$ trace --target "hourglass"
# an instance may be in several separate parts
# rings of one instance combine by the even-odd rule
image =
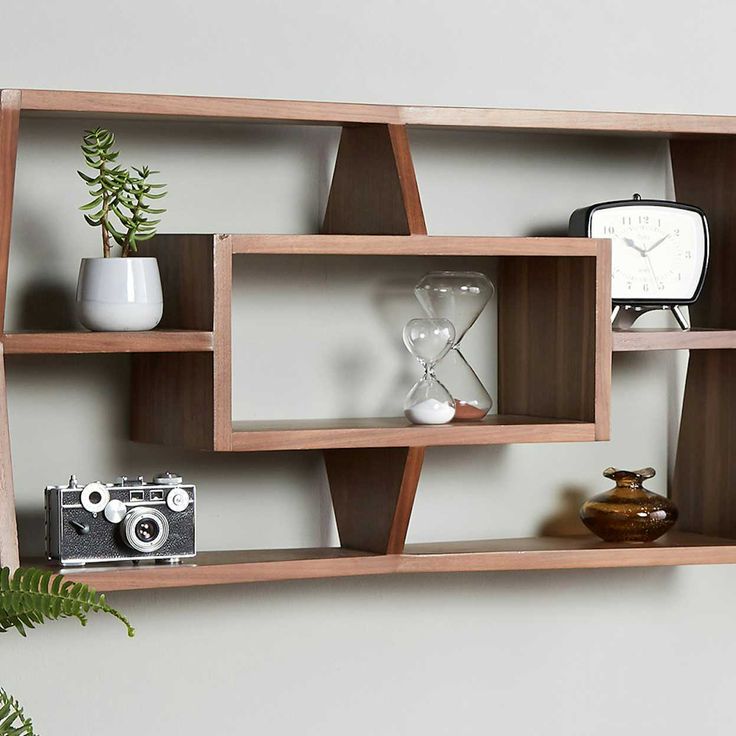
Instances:
[[[404,342],[407,348],[423,367],[424,375],[412,388],[405,399],[404,408],[405,415],[413,424],[444,424],[452,421],[455,415],[455,403],[450,393],[434,374],[434,365],[450,351],[455,340],[455,329],[449,320],[442,318],[419,318],[410,320],[406,325],[403,332]]]
[[[477,272],[438,271],[426,274],[415,287],[415,296],[425,311],[431,318],[444,318],[451,321],[455,329],[455,337],[451,350],[437,367],[437,372],[449,388],[455,403],[454,421],[469,421],[482,419],[492,409],[492,399],[480,380],[459,350],[459,345],[464,336],[477,319],[494,293],[494,286],[484,274]]]

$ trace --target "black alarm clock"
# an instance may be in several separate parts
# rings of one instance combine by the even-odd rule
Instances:
[[[709,237],[707,221],[704,212],[695,206],[661,200],[644,200],[636,193],[631,200],[605,202],[576,210],[570,217],[569,234],[575,236],[612,239],[612,299],[614,307],[613,320],[622,309],[630,311],[629,324],[640,314],[651,309],[671,309],[683,329],[688,329],[689,325],[679,306],[695,303],[702,289],[709,259]]]

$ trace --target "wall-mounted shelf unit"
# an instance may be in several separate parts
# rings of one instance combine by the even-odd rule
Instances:
[[[132,353],[131,439],[219,452],[309,449],[323,452],[341,544],[339,549],[202,552],[191,565],[95,568],[71,573],[103,590],[112,590],[408,572],[546,569],[736,563],[736,506],[729,500],[736,474],[729,452],[736,434],[736,301],[729,292],[736,275],[736,257],[731,244],[736,192],[731,173],[736,163],[736,117],[420,107],[5,89],[0,94],[0,317],[4,316],[18,130],[24,115],[339,125],[343,127],[322,233],[307,235],[160,235],[140,250],[159,259],[166,304],[160,329],[149,333],[2,333],[3,354]],[[434,427],[412,426],[402,418],[263,422],[256,419],[232,422],[231,304],[233,259],[254,255],[467,256],[495,258],[498,264],[498,414],[482,422]],[[428,237],[409,145],[408,128],[421,127],[661,137],[669,139],[677,197],[703,208],[709,216],[712,244],[711,267],[703,296],[691,310],[692,332],[648,331],[610,333],[610,242],[587,238]],[[672,492],[682,510],[679,531],[652,545],[612,546],[589,538],[542,538],[406,546],[405,537],[427,446],[606,440],[609,432],[611,351],[659,350],[692,349]],[[16,566],[18,555],[3,363],[0,367],[0,564]]]

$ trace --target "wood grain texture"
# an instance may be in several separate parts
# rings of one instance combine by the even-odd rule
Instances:
[[[13,569],[19,566],[19,555],[13,477],[7,404],[7,392],[4,362],[3,348],[0,344],[0,567],[9,567]]]
[[[229,451],[232,446],[232,270],[232,243],[229,236],[217,236],[214,245],[214,283],[213,328],[215,339],[213,355],[213,366],[214,450]]]
[[[388,124],[388,128],[391,145],[396,165],[403,204],[408,224],[408,230],[410,234],[427,235],[427,229],[418,186],[415,169],[411,153],[408,133],[406,126]]]
[[[4,328],[5,318],[8,272],[16,164],[18,141],[21,94],[16,90],[0,90],[0,331]]]
[[[252,99],[46,90],[23,90],[22,109],[27,112],[99,117],[120,116],[127,118],[153,117],[192,120],[231,120],[343,125],[353,123],[391,124],[451,128],[476,128],[543,132],[604,133],[640,136],[649,135],[661,137],[736,135],[736,117],[645,113],[411,106]]]
[[[279,421],[237,421],[233,423],[232,451],[265,451],[340,448],[405,447],[506,444],[544,442],[562,442],[591,441],[595,439],[595,426],[591,423],[530,416],[490,415],[480,422],[454,423],[443,425],[412,425],[405,417]]]
[[[88,332],[6,333],[0,336],[6,355],[20,354],[27,355],[118,353],[169,352],[209,352],[213,350],[213,333],[206,331],[184,330],[154,330],[146,332]]]
[[[724,138],[704,141],[674,141],[670,143],[675,192],[678,201],[698,206],[706,213],[709,228],[711,248],[709,265],[703,290],[697,302],[689,308],[693,328],[708,328],[736,329],[736,299],[732,298],[736,274],[736,186],[732,177],[736,166],[736,141]]]
[[[100,566],[62,571],[70,578],[86,583],[101,591],[149,589],[372,575],[467,572],[611,568],[712,564],[731,564],[736,562],[736,546],[733,541],[683,533],[672,533],[649,545],[617,545],[603,543],[589,536],[558,538],[533,538],[434,544],[407,545],[404,554],[379,555],[336,548],[265,550],[237,552],[201,552],[193,561],[174,566],[147,565],[133,566]],[[59,571],[45,560],[28,560],[23,563]]]
[[[597,241],[597,256],[595,264],[595,386],[594,413],[596,429],[596,440],[603,441],[610,439],[611,425],[612,358],[612,334],[610,318],[611,311],[612,264],[611,241]]]
[[[698,350],[690,353],[671,496],[680,510],[679,528],[686,531],[736,538],[736,505],[733,500],[736,486],[736,464],[734,457],[736,438],[736,350]]]
[[[557,237],[551,238],[536,237],[530,238],[510,237],[448,236],[413,235],[409,236],[343,235],[326,234],[320,235],[253,235],[231,234],[233,254],[373,255],[405,255],[530,256],[597,256],[599,245],[610,241],[599,239]]]
[[[344,449],[326,450],[324,455],[337,526],[342,547],[384,554],[399,554],[403,549],[424,456],[424,448],[392,447],[386,448]]]
[[[600,317],[596,302],[600,287],[597,281],[595,258],[554,258],[525,257],[500,260],[498,341],[499,345],[498,379],[499,411],[505,414],[541,416],[586,422],[596,422],[596,401],[606,404],[605,383],[610,380],[596,363],[596,349],[605,353],[605,340],[601,338]],[[600,354],[600,360],[610,360],[610,343],[607,356]],[[606,328],[610,336],[610,324]]]
[[[613,352],[640,351],[678,350],[736,349],[736,330],[702,329],[693,329],[685,331],[678,328],[669,330],[643,329],[624,331],[613,331]]]
[[[388,125],[361,125],[343,127],[322,229],[323,233],[373,235],[392,235],[427,234],[405,130]]]
[[[137,257],[153,257],[157,259],[162,282],[164,305],[163,316],[158,328],[209,331],[214,330],[214,311],[215,289],[214,256],[215,243],[225,237],[208,234],[175,235],[162,234],[138,245]]]
[[[131,436],[133,440],[202,449],[229,449],[231,424],[230,383],[230,322],[231,258],[228,238],[209,235],[165,235],[140,245],[138,256],[156,256],[161,274],[164,297],[163,327],[213,331],[214,339],[212,353],[154,353],[132,356]]]
[[[681,529],[700,532],[713,530],[726,537],[736,537],[736,506],[733,494],[736,472],[733,447],[736,440],[736,351],[710,349],[690,352],[672,491],[672,495],[681,510]],[[707,141],[672,141],[671,149],[675,191],[678,200],[699,206],[705,211],[709,223],[711,255],[704,289],[697,303],[689,309],[694,328],[736,329],[736,302],[733,284],[736,277],[736,181],[733,176],[736,163],[736,142],[724,138]]]

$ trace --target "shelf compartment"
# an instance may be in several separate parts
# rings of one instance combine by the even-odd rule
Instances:
[[[693,329],[686,331],[679,329],[643,329],[624,331],[613,331],[613,352],[670,350],[727,349],[736,349],[736,330],[720,329]]]
[[[424,447],[433,446],[592,441],[595,439],[595,423],[529,416],[493,415],[480,422],[464,423],[430,426],[412,424],[403,417],[352,419],[261,421],[238,421],[233,424],[231,451],[258,451],[374,447]]]
[[[1,338],[6,355],[27,355],[127,353],[211,352],[213,348],[213,333],[209,331],[181,330],[156,330],[144,332],[16,332],[3,334]]]
[[[101,591],[187,587],[211,585],[394,574],[512,571],[642,567],[736,563],[736,540],[674,532],[651,544],[639,545],[621,545],[604,543],[591,536],[556,538],[548,537],[407,545],[404,554],[380,555],[338,548],[209,552],[203,552],[191,561],[176,565],[104,566],[61,570],[71,578],[87,583]],[[58,567],[35,559],[25,562],[59,571]]]

